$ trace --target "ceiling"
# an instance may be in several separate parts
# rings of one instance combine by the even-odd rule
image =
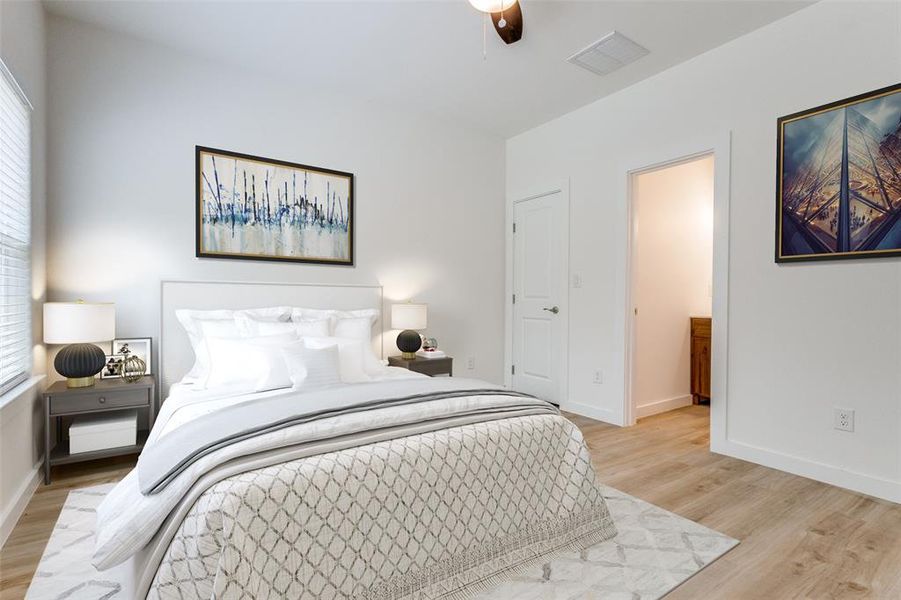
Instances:
[[[775,1],[555,1],[521,0],[525,23],[522,41],[508,47],[489,29],[487,60],[483,60],[482,16],[464,0],[321,2],[164,2],[73,0],[44,0],[50,12],[246,68],[295,78],[316,92],[350,95],[440,117],[507,138],[632,84],[803,8],[811,2],[787,0]],[[567,57],[615,29],[648,48],[651,54],[603,78],[565,62]]]

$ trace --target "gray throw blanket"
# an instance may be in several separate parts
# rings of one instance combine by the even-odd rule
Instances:
[[[496,414],[500,416],[517,410],[541,408],[555,415],[558,411],[553,405],[530,396],[473,380],[447,378],[430,380],[430,390],[395,396],[405,386],[393,386],[385,390],[375,387],[377,396],[373,398],[366,384],[318,390],[312,393],[287,394],[257,398],[226,407],[205,417],[197,426],[179,428],[161,437],[141,454],[138,464],[138,475],[141,493],[154,494],[162,490],[174,479],[202,457],[238,442],[298,425],[339,416],[393,406],[409,405],[470,396],[503,396],[509,398],[521,398],[521,402],[500,407],[479,405],[464,407],[453,412],[455,417]],[[427,416],[419,421],[447,418],[447,414]],[[315,398],[315,405],[303,402],[304,396]],[[283,440],[284,447],[294,443],[289,437]],[[280,446],[271,444],[264,449],[269,450]],[[404,425],[413,425],[416,421],[407,421]],[[309,437],[306,442],[319,441]]]

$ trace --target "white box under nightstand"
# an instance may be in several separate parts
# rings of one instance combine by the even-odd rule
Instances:
[[[137,410],[78,417],[72,423],[69,429],[70,446],[69,453],[74,454],[135,445],[137,438]]]

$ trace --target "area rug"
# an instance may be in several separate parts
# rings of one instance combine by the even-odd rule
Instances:
[[[618,530],[616,537],[577,553],[563,556],[521,576],[517,576],[491,590],[478,595],[478,600],[603,599],[649,600],[661,597],[698,572],[738,544],[736,540],[605,485],[604,494]],[[90,566],[94,542],[93,535],[96,507],[114,484],[72,490],[68,496],[26,596],[27,600],[125,600],[120,573],[115,569],[99,573]]]

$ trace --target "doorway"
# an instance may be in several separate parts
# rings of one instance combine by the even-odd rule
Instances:
[[[687,406],[711,401],[711,335],[712,329],[715,166],[713,153],[709,153],[667,163],[631,173],[630,189],[632,245],[631,266],[631,379],[629,387],[632,417],[638,419]]]
[[[531,394],[559,405],[565,402],[567,383],[568,329],[568,308],[569,204],[566,188],[562,188],[513,201],[512,254],[512,343],[511,385],[513,389]]]

